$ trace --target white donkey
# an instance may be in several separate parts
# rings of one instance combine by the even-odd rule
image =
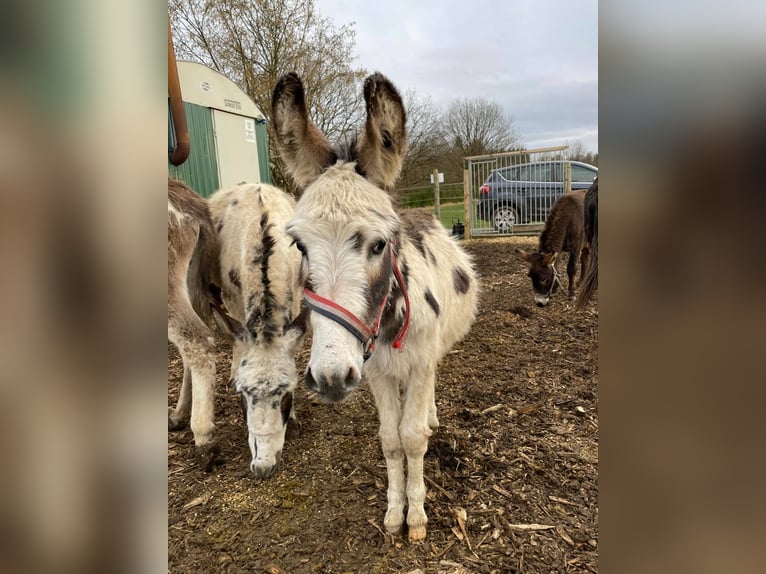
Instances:
[[[331,402],[344,400],[365,375],[376,402],[380,421],[379,433],[388,473],[388,506],[384,522],[389,533],[400,533],[404,523],[405,493],[408,504],[407,521],[409,541],[420,541],[426,537],[425,491],[422,463],[432,430],[438,426],[434,393],[437,362],[469,331],[477,311],[478,283],[470,259],[434,217],[421,211],[396,211],[389,193],[400,171],[406,148],[405,111],[398,90],[380,73],[369,77],[363,86],[368,116],[360,137],[339,150],[332,147],[308,117],[303,86],[296,73],[283,75],[273,92],[273,119],[278,146],[290,173],[303,192],[287,230],[303,255],[304,297],[310,309],[313,340],[305,381],[308,387]],[[406,487],[403,464],[407,460]]]
[[[279,463],[289,421],[294,424],[293,393],[297,380],[294,354],[306,330],[306,312],[301,314],[301,293],[299,281],[300,255],[285,233],[285,225],[294,212],[295,201],[276,187],[260,184],[241,184],[217,192],[207,201],[217,241],[217,257],[206,265],[192,265],[188,272],[188,285],[208,296],[196,294],[198,313],[204,316],[212,311],[217,324],[233,343],[231,381],[240,398],[248,429],[249,444],[252,456],[250,467],[258,479],[269,476]],[[192,429],[195,435],[195,443],[205,445],[211,441],[213,426],[213,394],[208,372],[198,380],[193,370],[190,387],[185,375],[178,406],[171,418],[171,425],[176,428],[183,423],[188,411],[189,394],[195,399],[192,405]],[[195,428],[195,407],[199,404],[205,423],[202,428]],[[196,328],[199,332],[202,321],[197,316]],[[188,357],[182,353],[186,367]],[[184,345],[183,332],[179,342]]]

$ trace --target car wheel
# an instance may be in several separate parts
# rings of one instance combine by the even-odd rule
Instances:
[[[498,232],[507,233],[511,231],[514,225],[518,224],[518,216],[516,212],[513,208],[504,206],[496,209],[493,215],[493,226]]]

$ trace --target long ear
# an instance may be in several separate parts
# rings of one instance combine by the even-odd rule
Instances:
[[[308,329],[308,318],[311,310],[306,306],[303,306],[298,316],[289,324],[284,327],[284,335],[289,344],[292,348],[293,352],[303,340],[304,336]]]
[[[280,78],[275,87],[272,97],[272,117],[277,146],[289,172],[299,187],[304,188],[314,181],[326,168],[336,161],[337,157],[331,145],[315,125],[309,120],[304,90],[301,80],[295,72],[290,72]]]
[[[523,260],[527,262],[529,262],[531,257],[530,254],[526,253],[526,252],[519,248],[515,248],[515,253]]]
[[[364,96],[366,104],[367,118],[357,149],[358,162],[362,172],[370,182],[386,190],[391,190],[400,173],[407,148],[406,121],[406,114],[401,96],[392,83],[380,73],[375,73],[366,79],[364,85]]]
[[[212,298],[210,304],[213,316],[216,323],[221,332],[231,340],[236,340],[245,341],[247,338],[247,334],[244,328],[237,320],[230,316],[220,304]]]

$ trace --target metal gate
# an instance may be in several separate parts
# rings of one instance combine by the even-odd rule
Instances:
[[[468,226],[471,236],[493,236],[536,233],[540,231],[553,204],[565,191],[572,190],[571,164],[563,158],[568,146],[522,150],[465,158],[464,187]]]

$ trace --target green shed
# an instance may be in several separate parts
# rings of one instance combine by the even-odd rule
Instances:
[[[207,197],[219,188],[245,181],[271,183],[266,118],[253,101],[232,81],[213,69],[195,62],[177,61],[183,103],[191,145],[188,159],[178,167],[168,163],[169,175],[185,182],[201,195]],[[171,149],[176,145],[171,113],[168,107],[168,144]]]

